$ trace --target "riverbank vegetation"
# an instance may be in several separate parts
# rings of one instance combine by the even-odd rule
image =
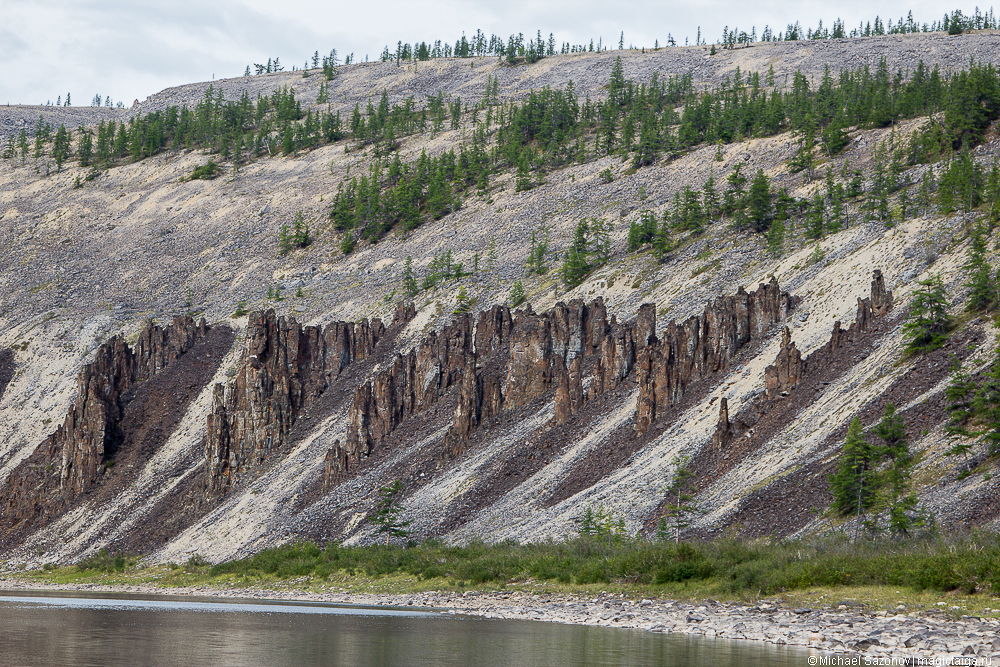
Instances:
[[[273,588],[289,587],[356,592],[405,593],[434,590],[555,590],[585,594],[603,590],[650,597],[703,598],[754,600],[763,596],[798,595],[819,590],[847,599],[859,597],[858,591],[893,590],[897,595],[939,599],[970,595],[987,605],[1000,593],[1000,537],[984,532],[945,539],[854,542],[842,536],[776,542],[723,539],[709,542],[660,542],[622,538],[581,537],[563,542],[448,545],[435,540],[410,545],[324,546],[302,541],[262,551],[248,558],[213,564],[197,554],[182,564],[145,566],[113,554],[82,560],[79,565],[39,570],[32,575],[49,583],[157,584],[165,587],[186,586]]]

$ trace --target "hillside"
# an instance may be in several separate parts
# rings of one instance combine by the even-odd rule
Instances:
[[[830,513],[829,481],[852,417],[871,428],[891,401],[903,416],[917,462],[913,476],[920,502],[944,529],[995,528],[1000,511],[993,459],[974,441],[973,462],[945,454],[957,441],[945,431],[953,354],[970,375],[986,373],[997,346],[990,314],[965,314],[969,233],[976,215],[916,205],[901,219],[867,221],[862,194],[845,201],[846,224],[813,242],[803,213],[789,223],[781,248],[722,214],[698,232],[675,231],[668,252],[628,248],[629,229],[651,211],[660,220],[687,185],[698,191],[713,176],[721,192],[737,165],[747,177],[761,170],[775,189],[805,200],[825,191],[824,174],[846,184],[855,169],[869,192],[879,172],[880,150],[928,126],[921,115],[875,127],[851,125],[847,147],[801,172],[788,168],[801,146],[801,133],[788,131],[688,146],[636,168],[632,155],[587,150],[587,159],[534,168],[529,189],[519,189],[517,167],[496,169],[483,193],[469,186],[453,210],[411,226],[395,225],[372,242],[361,236],[349,255],[330,212],[340,187],[369,172],[381,147],[349,136],[281,156],[274,142],[240,166],[202,148],[171,147],[141,159],[88,168],[72,157],[58,170],[50,153],[0,161],[0,551],[19,562],[71,561],[106,545],[177,562],[196,552],[217,561],[297,538],[356,542],[374,539],[368,517],[383,485],[403,480],[405,514],[416,537],[531,541],[575,533],[586,508],[606,507],[631,532],[654,533],[677,455],[688,455],[699,508],[690,535],[784,536],[853,528],[854,519]],[[691,95],[773,68],[774,90],[791,90],[797,71],[816,89],[825,71],[884,67],[906,80],[920,61],[944,74],[1000,63],[999,36],[985,32],[965,35],[917,34],[859,39],[770,43],[709,55],[707,47],[574,54],[508,67],[491,58],[345,65],[328,84],[320,74],[283,73],[188,85],[164,91],[128,109],[0,107],[0,133],[33,132],[39,113],[53,126],[138,118],[219,95],[228,102],[291,90],[305,112],[340,113],[346,125],[356,105],[424,103],[441,92],[464,105],[454,124],[402,134],[392,152],[406,165],[472,145],[489,97],[505,112],[548,86],[597,102],[608,98],[616,57],[631,82],[690,76]],[[943,348],[906,357],[903,324],[917,281],[940,275],[958,325]],[[581,218],[609,222],[610,259],[569,290],[557,271]],[[931,166],[940,176],[954,155],[944,154],[899,170],[912,195]],[[281,254],[278,239],[301,211],[313,243]],[[969,155],[987,171],[1000,150],[1000,138],[991,126]],[[409,299],[404,281],[408,257],[419,281],[438,270],[446,251],[453,266]],[[548,228],[547,273],[526,275],[529,253]],[[224,172],[214,180],[187,180],[211,158]],[[527,304],[508,308],[512,284],[522,280]],[[316,102],[328,85],[329,103]]]

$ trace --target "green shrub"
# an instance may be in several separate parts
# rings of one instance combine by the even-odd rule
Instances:
[[[82,572],[85,571],[95,571],[108,573],[115,572],[123,572],[127,569],[135,565],[137,559],[134,555],[127,552],[117,551],[113,554],[109,552],[107,548],[102,548],[96,553],[82,559],[77,563],[77,569]]]
[[[188,180],[210,180],[215,178],[222,173],[221,167],[210,159],[206,164],[195,168],[188,177]]]
[[[306,576],[326,578],[337,572],[375,576],[406,574],[422,580],[443,578],[448,586],[502,584],[530,578],[561,583],[592,584],[624,583],[669,586],[695,581],[733,595],[771,595],[785,591],[821,586],[906,586],[918,590],[980,592],[1000,592],[1000,541],[993,535],[978,534],[950,541],[902,540],[851,542],[845,538],[827,537],[820,540],[791,540],[764,544],[725,539],[711,542],[663,543],[627,538],[617,541],[585,536],[566,541],[524,545],[511,542],[454,546],[431,540],[408,547],[384,544],[350,547],[302,542],[268,549],[245,559],[218,564],[209,569],[212,576],[227,574],[285,579]],[[99,567],[107,568],[110,555]]]

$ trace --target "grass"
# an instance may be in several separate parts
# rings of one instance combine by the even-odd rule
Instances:
[[[136,566],[134,557],[103,551],[78,565],[31,572],[32,578],[51,583],[155,584],[166,587],[202,585],[228,587],[292,588],[367,593],[409,593],[432,590],[505,589],[591,594],[597,591],[612,591],[627,595],[696,599],[708,598],[747,601],[779,595],[797,605],[835,604],[852,598],[868,606],[896,609],[900,603],[908,609],[929,607],[947,598],[946,612],[956,606],[962,613],[1000,606],[993,596],[1000,595],[1000,536],[985,533],[950,539],[849,542],[846,538],[831,537],[770,543],[722,539],[711,542],[656,543],[644,540],[607,541],[595,538],[521,545],[512,542],[450,546],[434,539],[411,547],[377,545],[350,547],[297,543],[264,550],[249,558],[212,565],[196,555],[183,564]]]

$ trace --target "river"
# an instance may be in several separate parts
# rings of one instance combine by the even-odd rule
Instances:
[[[719,667],[740,665],[799,666],[807,664],[807,650],[749,642],[532,621],[490,620],[433,610],[396,607],[373,607],[182,596],[0,591],[0,665],[81,667],[144,666],[288,666],[321,665],[361,667],[433,665],[437,667],[578,666],[635,665]]]

